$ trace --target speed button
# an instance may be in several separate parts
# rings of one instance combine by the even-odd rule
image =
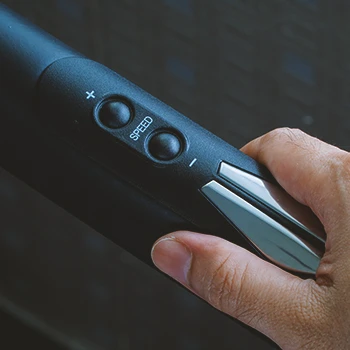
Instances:
[[[174,159],[179,156],[182,150],[182,142],[179,137],[174,134],[170,132],[159,132],[150,138],[148,145],[148,149],[151,156],[160,161],[170,161]]]
[[[112,129],[119,129],[127,125],[131,121],[133,117],[133,113],[131,108],[124,101],[111,99],[103,103],[99,108],[97,112],[97,116],[101,124],[105,127]]]

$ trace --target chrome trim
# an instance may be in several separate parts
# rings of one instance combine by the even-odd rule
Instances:
[[[215,181],[211,181],[201,189],[202,192],[229,221],[231,223],[252,242],[255,247],[267,257],[278,265],[289,270],[304,273],[315,274],[319,264],[321,257],[318,252],[314,250],[290,231],[262,212],[220,184]]]
[[[326,235],[322,226],[318,219],[309,208],[299,203],[280,187],[259,178],[224,162],[222,162],[219,171],[219,176],[223,178],[235,186],[246,192],[259,201],[260,201],[279,214],[288,219],[298,226],[325,243]]]

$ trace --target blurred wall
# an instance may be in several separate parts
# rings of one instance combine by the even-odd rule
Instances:
[[[64,41],[92,58],[109,66],[231,143],[238,147],[267,131],[280,126],[296,127],[350,150],[349,135],[349,52],[347,41],[349,30],[349,3],[345,1],[299,0],[262,1],[156,0],[152,1],[132,0],[35,0],[29,1],[8,0],[4,2]],[[174,284],[25,186],[5,171],[0,175],[0,294],[0,306],[71,349],[260,349],[271,349],[269,345]]]

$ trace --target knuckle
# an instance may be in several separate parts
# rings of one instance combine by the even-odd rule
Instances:
[[[333,174],[339,179],[344,179],[344,178],[348,181],[350,178],[350,154],[347,152],[340,151],[336,151],[330,158],[330,168]]]
[[[225,302],[230,292],[234,278],[234,270],[227,266],[227,262],[230,258],[228,257],[220,264],[219,264],[212,274],[209,279],[207,291],[207,298],[210,303],[215,307],[221,310],[225,310]]]
[[[242,267],[234,264],[228,264],[229,257],[216,268],[209,281],[207,291],[207,300],[216,308],[232,315],[232,316],[245,322],[251,324],[255,318],[256,314],[253,307],[254,303],[245,302],[249,297],[249,290],[244,287],[249,274],[249,263]]]
[[[306,146],[312,146],[313,142],[311,142],[311,136],[308,140],[308,136],[304,132],[299,129],[294,129],[286,127],[278,128],[271,131],[263,136],[261,140],[261,146],[265,151],[271,147],[279,147],[284,145],[288,145],[289,147],[306,148]],[[306,144],[310,143],[310,145]]]
[[[281,149],[284,145],[288,145],[290,147],[294,147],[299,144],[302,144],[302,139],[305,139],[306,135],[301,130],[297,129],[293,129],[286,127],[281,127],[283,128],[278,128],[271,131],[264,135],[260,138],[259,147],[257,155],[258,160],[260,156],[262,163],[269,163],[273,160],[268,156],[271,150]]]
[[[304,137],[305,133],[299,129],[295,128],[284,127],[280,128],[277,128],[266,134],[266,137],[271,140],[286,141],[292,141],[292,142]]]
[[[326,169],[324,169],[324,177],[327,177],[328,182],[330,178],[332,182],[332,189],[331,198],[333,197],[335,202],[340,210],[344,209],[347,214],[350,205],[348,197],[348,193],[350,189],[350,154],[344,151],[336,150],[327,156],[327,162]],[[342,205],[338,206],[340,202]]]
[[[243,269],[237,274],[236,283],[230,292],[231,300],[230,310],[231,309],[233,314],[237,319],[242,321],[251,326],[252,326],[258,322],[258,309],[256,306],[256,301],[251,296],[251,292],[249,288],[247,288],[249,276],[249,262],[247,262]]]

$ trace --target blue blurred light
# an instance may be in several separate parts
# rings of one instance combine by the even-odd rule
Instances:
[[[317,9],[319,5],[319,0],[296,0],[300,3],[313,9]]]
[[[308,84],[315,84],[315,70],[314,66],[310,62],[294,53],[286,52],[283,56],[282,66],[284,71],[285,71],[298,79],[303,81]]]
[[[58,10],[75,20],[79,20],[79,21],[83,20],[83,11],[84,13],[83,7],[79,3],[74,0],[56,0],[56,6]]]
[[[166,5],[170,7],[187,15],[192,15],[193,13],[193,11],[192,0],[163,0]]]
[[[170,73],[179,78],[183,80],[188,84],[191,85],[195,84],[195,73],[194,68],[190,66],[185,62],[176,57],[172,56],[171,56],[167,58],[166,63],[166,68]]]

